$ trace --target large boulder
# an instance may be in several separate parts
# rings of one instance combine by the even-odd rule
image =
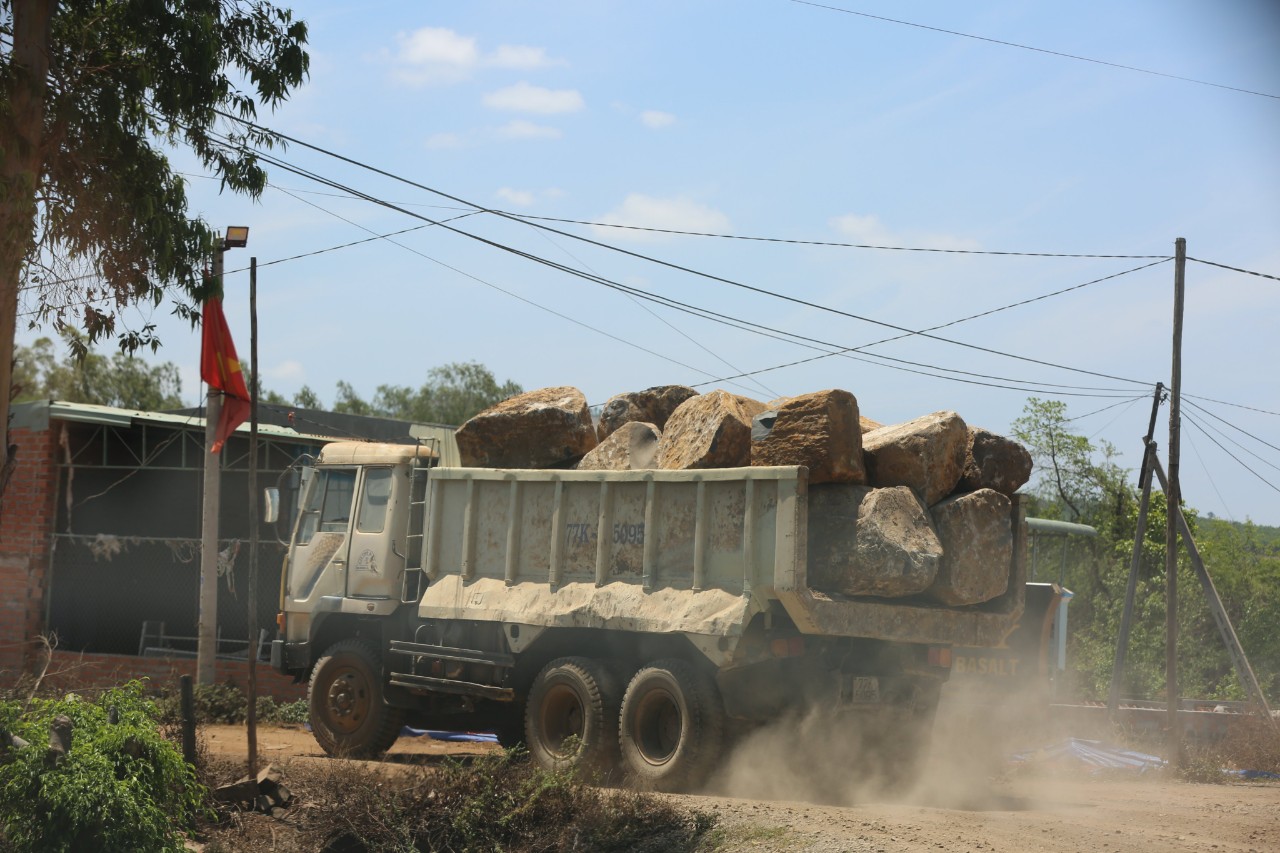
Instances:
[[[674,411],[667,422],[659,444],[656,467],[666,469],[698,469],[748,466],[751,459],[751,425],[753,417],[767,409],[764,403],[718,390],[689,398]]]
[[[800,465],[809,467],[809,484],[833,482],[862,483],[866,481],[857,401],[853,394],[842,390],[827,390],[774,401],[769,404],[770,409],[756,416],[753,423],[753,440],[751,446],[751,466]],[[762,429],[766,422],[771,422],[767,430]]]
[[[633,421],[624,424],[583,457],[576,467],[580,470],[637,470],[653,468],[661,433],[654,424]]]
[[[974,491],[985,488],[993,489],[1010,497],[1029,480],[1032,469],[1032,458],[1029,452],[1018,442],[980,427],[970,427],[968,433],[966,461],[958,488],[964,491]]]
[[[470,467],[536,468],[563,467],[574,462],[597,445],[596,434],[585,396],[577,388],[563,386],[534,390],[515,396],[477,414],[459,428],[456,435],[462,465]]]
[[[600,442],[626,423],[636,421],[652,424],[660,430],[664,428],[669,417],[683,402],[699,393],[692,388],[680,385],[654,386],[641,391],[616,395],[607,401],[601,411],[597,432]]]
[[[904,486],[881,489],[832,484],[811,487],[808,500],[808,537],[809,585],[822,590],[856,596],[902,597],[920,593],[931,587],[944,553],[926,507],[911,489]]]
[[[864,434],[871,431],[882,428],[884,424],[861,415],[859,417],[859,423],[860,431]]]
[[[880,487],[905,485],[915,489],[930,507],[953,491],[964,469],[968,432],[965,422],[955,412],[941,411],[904,423],[873,430],[861,436],[869,485]]]
[[[947,605],[955,606],[981,603],[1004,593],[1007,589],[1013,548],[1012,503],[1008,497],[992,489],[983,489],[953,496],[937,504],[930,510],[943,548],[943,557],[937,576],[928,592],[931,597]]]

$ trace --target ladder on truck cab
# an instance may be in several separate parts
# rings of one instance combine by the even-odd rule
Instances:
[[[401,597],[402,603],[414,603],[421,597],[426,585],[425,568],[422,564],[426,532],[426,510],[430,461],[426,465],[416,462],[409,472],[409,496],[405,535],[404,568]]]

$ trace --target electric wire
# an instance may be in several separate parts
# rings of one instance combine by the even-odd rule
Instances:
[[[1259,272],[1215,262],[1195,258],[1187,256],[1186,260],[1206,265],[1273,280],[1280,281],[1280,276]]]
[[[1280,471],[1280,466],[1268,460],[1251,449],[1245,446],[1235,439],[1222,432],[1222,430],[1207,422],[1200,423],[1202,431],[1211,429],[1224,440],[1230,443],[1245,453],[1253,457],[1263,464],[1277,471]],[[1182,412],[1183,416],[1190,419],[1194,417],[1188,412]]]
[[[1198,422],[1183,412],[1183,415],[1195,428],[1199,430],[1225,453],[1238,463],[1242,467],[1267,486],[1278,493],[1280,493],[1280,488],[1273,484],[1243,461],[1220,443],[1214,437],[1198,424]]]
[[[655,264],[791,303],[902,332],[998,356],[1137,385],[1149,386],[1154,383],[1059,364],[938,336],[867,317],[711,274],[546,226],[530,223],[560,235]],[[509,219],[501,212],[468,201],[282,133],[270,131],[285,140],[333,158],[462,204]],[[302,172],[265,152],[257,151],[257,155],[305,177],[353,192],[371,202],[431,221],[429,217],[416,214],[319,176],[312,172]],[[452,226],[444,225],[445,229],[540,263],[554,263]],[[267,128],[226,113],[219,114],[263,132]],[[584,275],[578,271],[565,269],[574,275]]]
[[[1185,399],[1190,398],[1232,407],[1263,414],[1271,415],[1280,417],[1280,412],[1264,409],[1243,404],[1228,402],[1200,395],[1193,395],[1184,392],[1181,396]]]
[[[541,216],[491,209],[486,212],[498,214],[508,218],[549,222],[663,234],[782,244],[906,252],[1021,257],[1102,259],[1172,259],[1171,255],[1157,255],[1080,253],[1029,252],[947,248],[898,246],[741,235],[694,231],[557,217]]]
[[[839,345],[775,329],[736,318],[606,279],[602,277],[572,269],[553,261],[542,259],[543,263],[597,284],[651,301],[746,331],[753,331],[764,336],[816,349],[820,346],[837,349]],[[1088,386],[1058,386],[1051,383],[1037,383],[917,363],[878,354],[865,354],[876,358],[924,368],[991,379],[1006,383],[1018,383],[1018,386],[962,379],[882,363],[850,355],[855,360],[938,378],[1022,392],[1041,393],[1053,396],[1109,397],[1115,395],[1107,393],[1078,393],[1079,390],[1111,392],[1121,390]],[[789,365],[780,365],[774,367],[726,377],[717,377],[705,382],[694,384],[693,387],[732,382],[737,379],[772,371]],[[852,348],[845,348],[834,352],[824,351],[821,355],[798,362],[801,363],[840,354]],[[521,300],[561,317],[565,315],[517,296]],[[577,324],[622,341],[622,339],[575,320]],[[679,362],[673,362],[708,376],[715,375]],[[509,294],[510,292],[477,278],[480,282]],[[321,210],[325,209],[304,199],[296,199]],[[364,228],[330,211],[325,211],[358,227]],[[288,170],[293,168],[287,164],[272,164]],[[507,250],[525,256],[522,251],[508,247]],[[393,244],[413,251],[417,251],[391,240]],[[651,350],[627,343],[652,354]],[[1077,389],[1077,392],[1060,390],[1059,388]],[[422,255],[436,263],[442,263],[435,259]],[[462,275],[471,275],[449,267]],[[420,216],[405,210],[406,215]],[[667,361],[675,361],[664,356]]]
[[[1196,444],[1188,433],[1187,437],[1188,442],[1200,463],[1205,475],[1218,498],[1221,505],[1227,513],[1229,519],[1234,522],[1234,516],[1221,492],[1217,486],[1216,482]]]
[[[1280,451],[1280,446],[1275,445],[1227,421],[1210,410],[1186,399],[1188,405],[1217,420],[1229,427],[1258,442],[1274,450]]]
[[[695,338],[647,306],[644,301],[631,294],[624,294],[632,303],[705,352],[715,358],[731,370],[740,371],[741,369]],[[544,241],[565,254],[582,268],[595,275],[599,275],[595,270],[567,249],[554,241],[551,237],[541,230],[533,229]],[[782,396],[753,377],[752,381],[755,386],[766,393],[771,398],[778,398]]]
[[[617,336],[521,296],[513,292],[466,272],[395,240],[387,238],[389,242],[457,274],[498,291],[531,306],[621,343],[692,371],[710,376],[710,372],[699,369],[640,345]],[[370,229],[342,216],[301,198],[295,197],[296,201],[311,205],[326,213],[365,231],[373,233]]]
[[[1034,52],[1135,72],[1262,97],[1280,100],[1280,95],[1237,87],[1103,60],[981,36],[908,21],[886,17],[806,0],[790,0],[797,4],[916,28]]]
[[[1142,395],[1129,401],[1126,406],[1106,423],[1088,436],[1088,440],[1091,441],[1112,426],[1132,408],[1135,404],[1141,400],[1146,399],[1146,395]]]
[[[1151,395],[1144,394],[1124,399],[1087,413],[1063,419],[1063,423],[1069,423],[1075,421],[1084,419],[1104,412],[1122,405],[1131,404],[1139,400],[1148,398]]]
[[[445,225],[445,229],[473,239],[566,273],[615,290],[631,293],[641,298],[690,312],[694,312],[700,316],[740,328],[753,328],[758,329],[768,337],[774,337],[780,340],[785,340],[776,336],[781,335],[797,340],[790,341],[804,340],[811,341],[827,347],[838,348],[838,345],[825,342],[792,333],[784,332],[747,321],[729,317],[707,309],[692,305],[615,282],[600,276],[580,271],[551,260],[537,256],[509,246]],[[270,155],[262,154],[263,159],[267,161],[269,165],[273,165],[292,173],[345,191],[354,193],[365,198],[371,202],[390,209],[396,210],[408,216],[434,221],[421,214],[401,209],[390,203],[341,184],[333,180],[293,165]],[[980,382],[958,379],[957,381],[1002,388],[1006,390],[1015,390],[1021,392],[1043,393],[1051,395],[1093,397],[1107,398],[1113,394],[1088,394],[1051,390],[1046,387],[1015,387],[1007,385],[998,385],[991,382]],[[930,365],[923,365],[918,363],[870,353],[873,357],[931,369],[995,379],[1005,382],[1016,382],[1023,386],[1031,384],[1025,380],[1015,380],[1004,377],[994,377]],[[701,387],[705,385],[728,382],[744,377],[757,375],[791,365],[787,364],[727,377],[717,377],[707,382],[697,383],[692,387]],[[1119,391],[1119,389],[1101,388],[1096,388],[1089,386],[1056,386],[1097,391]],[[895,369],[946,379],[952,378],[896,366]],[[704,371],[679,363],[684,367],[694,370],[705,375],[712,375]],[[802,361],[810,361],[838,353],[824,353],[820,356]],[[539,305],[538,307],[562,317],[566,316]],[[579,324],[603,334],[609,334],[576,321]],[[651,353],[652,351],[627,342],[630,345]],[[1039,386],[1051,386],[1053,383],[1035,383]],[[479,280],[487,285],[502,290],[495,285]],[[296,199],[304,203],[313,204],[303,199]],[[851,356],[856,360],[864,361],[868,360]],[[530,302],[522,297],[516,297],[523,301]],[[423,255],[434,262],[441,262]],[[867,363],[880,364],[880,362],[870,361]],[[666,360],[673,361],[672,359],[662,356]],[[393,241],[389,241],[394,244],[401,245]],[[312,204],[319,209],[324,209]]]

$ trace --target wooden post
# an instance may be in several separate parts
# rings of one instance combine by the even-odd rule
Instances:
[[[1150,499],[1152,462],[1155,458],[1156,448],[1153,438],[1159,408],[1163,395],[1163,383],[1156,384],[1149,424],[1144,441],[1144,454],[1139,480],[1141,495],[1123,611],[1117,642],[1116,655],[1108,699],[1108,716],[1113,722],[1118,706],[1120,689],[1123,682],[1126,666],[1128,639],[1130,634],[1142,544],[1144,538]]]
[[[1179,718],[1179,690],[1177,672],[1177,594],[1178,538],[1177,521],[1180,505],[1180,414],[1181,358],[1184,304],[1186,245],[1185,238],[1176,238],[1174,307],[1169,426],[1166,544],[1166,677],[1168,744],[1168,762],[1175,768],[1182,767],[1182,734]]]
[[[1196,545],[1184,516],[1179,508],[1177,518],[1180,533],[1194,570],[1203,587],[1209,607],[1225,646],[1231,658],[1240,684],[1257,705],[1260,712],[1273,728],[1280,729],[1280,725],[1271,714],[1271,710],[1236,634]],[[1164,487],[1167,481],[1157,459],[1155,463],[1155,473]]]
[[[250,257],[250,389],[251,412],[249,446],[248,499],[250,538],[249,574],[248,583],[248,627],[249,641],[247,657],[247,709],[246,713],[248,774],[252,775],[257,772],[257,723],[256,710],[257,688],[257,662],[259,649],[258,604],[258,549],[259,545],[257,472],[258,466],[258,375],[256,289],[256,257]]]
[[[193,766],[196,762],[196,733],[194,707],[192,679],[191,675],[181,675],[180,680],[180,701],[181,723],[182,746],[184,761]]]

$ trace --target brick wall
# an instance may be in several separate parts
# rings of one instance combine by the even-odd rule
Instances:
[[[184,674],[195,676],[195,658],[143,657],[72,652],[54,650],[44,684],[58,691],[88,691],[110,688],[133,679],[149,679],[148,687],[158,690],[177,689],[179,677]],[[257,668],[257,691],[260,696],[270,696],[280,701],[292,701],[306,697],[306,683],[294,684],[292,678],[281,675],[262,662]],[[248,665],[246,661],[216,660],[216,682],[221,684],[230,681],[242,690],[247,690]]]
[[[44,595],[48,573],[56,497],[56,442],[52,428],[45,430],[16,429],[10,432],[10,442],[19,445],[18,463],[0,504],[0,685],[12,684],[20,673],[33,647],[30,641],[43,629]]]

